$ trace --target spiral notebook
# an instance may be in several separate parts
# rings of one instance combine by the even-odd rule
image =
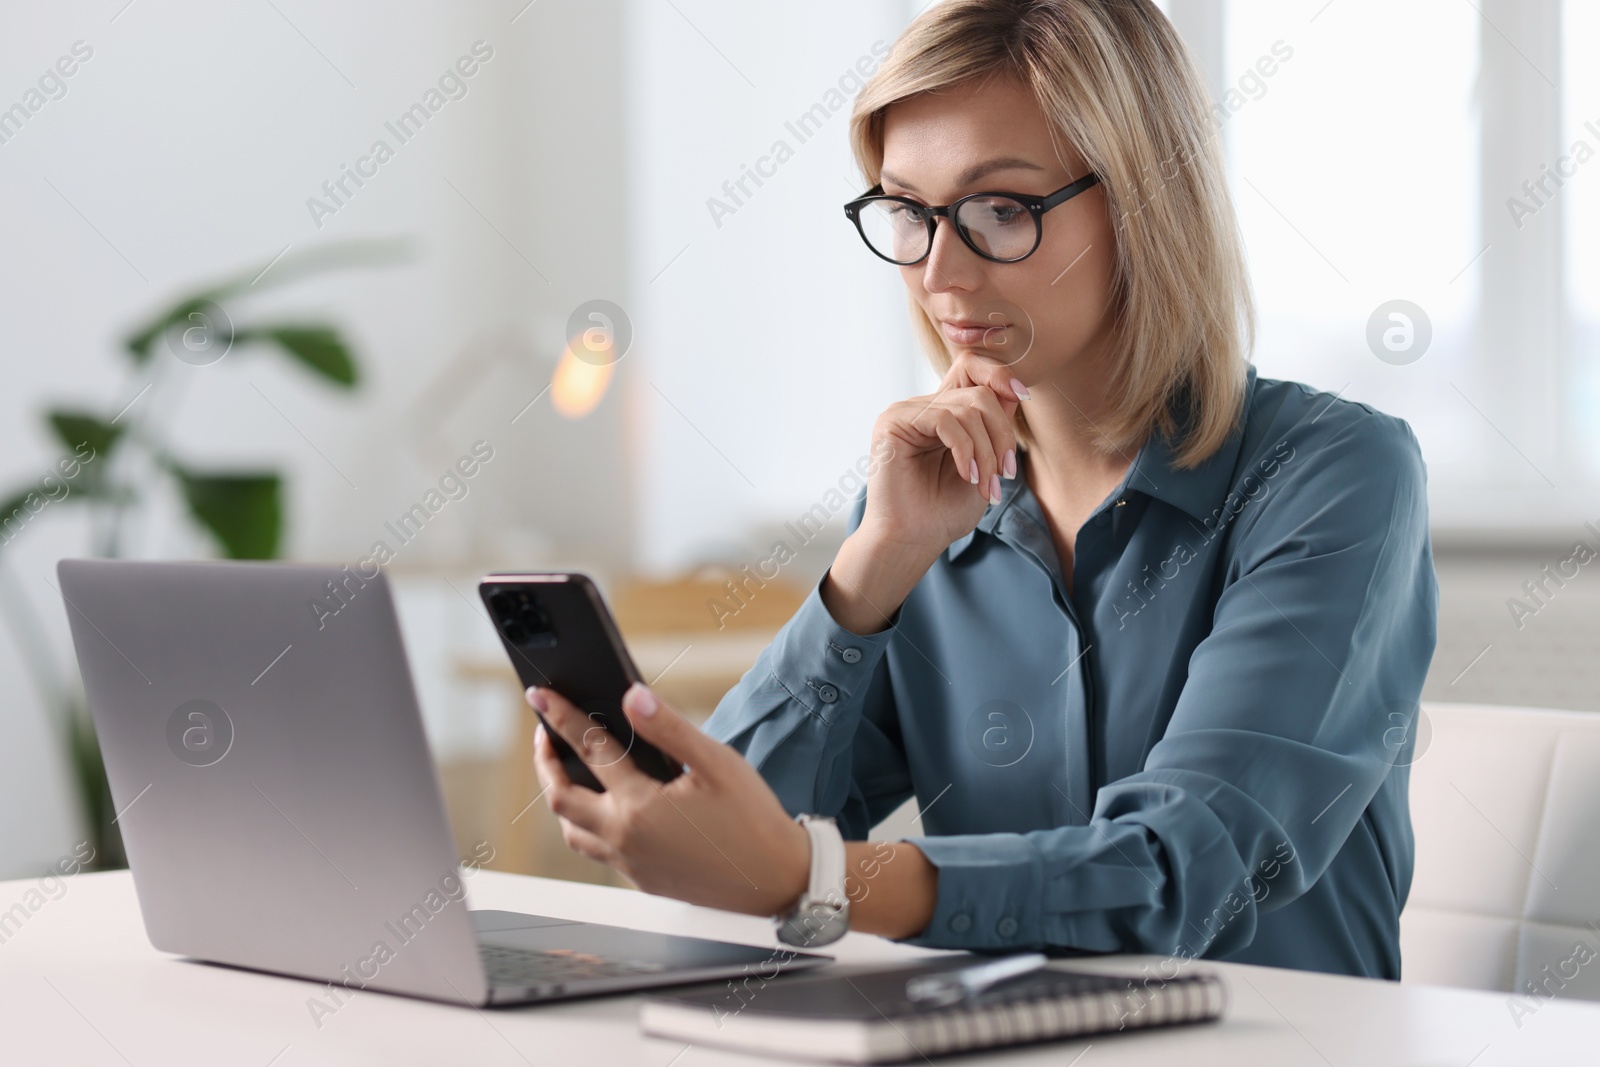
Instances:
[[[641,1006],[640,1024],[645,1033],[689,1042],[804,1059],[844,1063],[888,1063],[952,1053],[1082,1037],[1125,1030],[1204,1022],[1221,1018],[1226,1005],[1226,990],[1218,976],[1204,972],[1172,978],[1109,976],[1049,968],[1009,980],[958,1004],[936,1007],[909,1000],[905,986],[910,978],[969,965],[970,956],[949,962],[864,970],[833,966],[824,973],[764,980],[755,974],[736,982],[648,997]]]

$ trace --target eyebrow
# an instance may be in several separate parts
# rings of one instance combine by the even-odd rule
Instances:
[[[1001,157],[977,164],[969,168],[958,176],[956,183],[958,187],[966,186],[993,172],[1014,169],[1041,171],[1045,168],[1034,162],[1017,157]],[[912,192],[919,192],[913,184],[887,171],[880,171],[880,180],[892,183]]]

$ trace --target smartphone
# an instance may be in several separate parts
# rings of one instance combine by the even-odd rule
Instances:
[[[487,575],[479,583],[480,596],[524,687],[537,685],[555,690],[583,711],[590,721],[589,747],[594,751],[587,763],[537,711],[571,781],[599,792],[606,791],[591,768],[630,758],[645,773],[665,783],[681,774],[683,766],[637,736],[621,707],[622,696],[633,682],[642,681],[595,582],[581,572],[535,572]]]

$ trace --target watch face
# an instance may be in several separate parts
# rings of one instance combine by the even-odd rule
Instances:
[[[818,903],[808,909],[798,909],[778,923],[778,936],[784,943],[804,948],[828,944],[840,938],[848,929],[848,913],[846,909],[836,908],[824,903]]]

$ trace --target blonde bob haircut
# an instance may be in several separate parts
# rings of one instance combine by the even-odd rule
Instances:
[[[1101,452],[1126,454],[1156,427],[1172,440],[1174,465],[1191,470],[1216,451],[1236,428],[1243,408],[1248,353],[1254,341],[1255,321],[1244,257],[1216,137],[1219,127],[1203,84],[1173,26],[1151,0],[942,0],[912,22],[855,100],[850,126],[852,151],[870,186],[880,181],[885,113],[897,101],[991,77],[1008,77],[1030,90],[1057,137],[1066,139],[1100,177],[1116,240],[1108,415],[1096,424]],[[952,360],[936,326],[911,298],[914,331],[941,377]],[[1034,443],[1019,405],[1014,422],[1024,448]]]

